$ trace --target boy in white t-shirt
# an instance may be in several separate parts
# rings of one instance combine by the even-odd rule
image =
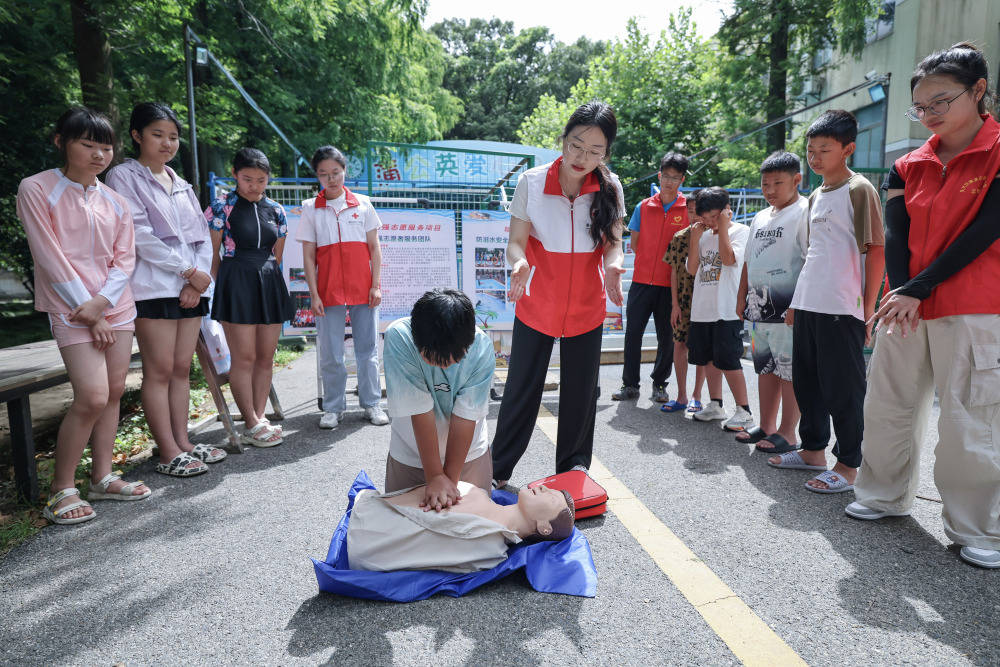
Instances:
[[[456,483],[461,479],[490,492],[493,472],[486,421],[489,405],[489,393],[495,368],[495,353],[490,337],[477,328],[474,307],[464,292],[436,287],[417,300],[409,317],[396,320],[385,330],[384,359],[389,414],[393,417],[386,471],[385,492],[397,491],[425,484],[424,507],[439,510],[457,504],[461,497]]]
[[[801,165],[799,157],[787,151],[775,151],[761,165],[761,190],[769,207],[757,213],[750,227],[750,234],[737,302],[737,315],[750,323],[752,356],[758,379],[760,426],[735,436],[738,442],[757,443],[757,450],[778,454],[797,449],[795,430],[800,416],[792,384],[792,327],[785,324],[785,313],[790,304],[799,274],[804,263],[808,244],[808,200],[798,193]],[[781,409],[781,425],[777,426],[779,405]]]
[[[858,122],[850,112],[834,109],[821,115],[807,130],[807,158],[812,169],[823,177],[823,185],[810,194],[809,243],[805,263],[800,273],[786,321],[794,323],[793,389],[801,411],[799,432],[802,450],[785,453],[768,461],[774,467],[823,471],[805,484],[807,489],[821,494],[851,491],[862,459],[863,411],[866,383],[863,349],[871,336],[871,323],[884,273],[884,235],[880,197],[868,179],[851,171],[845,163],[855,149]],[[836,437],[833,453],[838,461],[832,470],[827,470],[825,450],[829,444],[831,416]]]
[[[699,191],[696,201],[696,211],[701,221],[691,226],[687,271],[695,276],[688,341],[688,361],[697,366],[713,365],[725,376],[737,404],[733,414],[721,426],[731,431],[745,431],[753,425],[753,419],[748,403],[746,385],[741,362],[743,351],[743,324],[736,314],[736,302],[745,251],[750,231],[745,225],[733,223],[728,193],[720,187],[710,187]],[[708,375],[710,401],[703,410],[692,416],[701,422],[726,418],[723,407],[721,376],[713,373]]]

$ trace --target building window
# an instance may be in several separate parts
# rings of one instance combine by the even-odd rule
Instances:
[[[856,168],[884,168],[883,142],[884,130],[883,121],[885,100],[857,110],[854,113],[858,123],[858,132],[855,151],[853,155],[852,166]]]

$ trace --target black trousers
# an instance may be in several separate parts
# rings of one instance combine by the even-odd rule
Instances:
[[[629,288],[626,309],[626,325],[624,354],[623,385],[636,387],[640,385],[639,371],[641,360],[641,351],[643,335],[650,317],[653,317],[657,340],[657,353],[651,376],[654,385],[664,385],[671,374],[673,359],[672,327],[670,323],[671,301],[670,287],[666,287],[633,282]]]
[[[837,440],[833,452],[838,461],[849,467],[859,468],[862,460],[863,405],[866,388],[866,379],[863,352],[865,336],[865,324],[856,318],[848,315],[833,315],[796,310],[794,314],[793,345],[793,388],[801,413],[799,432],[803,450],[823,451],[829,444],[831,416]]]
[[[544,387],[545,378],[555,338],[538,332],[515,318],[508,373],[492,446],[494,479],[509,480],[517,463],[526,450],[535,426]],[[560,339],[560,375],[559,408],[556,449],[556,473],[567,472],[576,465],[591,466],[603,325],[583,334]]]

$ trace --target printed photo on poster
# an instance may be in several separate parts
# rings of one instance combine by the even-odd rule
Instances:
[[[306,280],[304,268],[298,267],[293,267],[288,269],[288,286],[290,292],[309,292],[309,288]]]
[[[506,261],[506,249],[509,233],[509,213],[501,211],[462,211],[463,233],[463,289],[475,305],[478,326],[487,331],[510,331],[513,327],[515,304],[509,300],[507,294],[510,287],[510,269]],[[503,358],[498,350],[498,365]]]

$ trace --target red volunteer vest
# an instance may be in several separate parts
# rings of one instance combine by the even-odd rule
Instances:
[[[897,160],[894,167],[905,182],[904,194],[907,211],[911,219],[908,242],[910,252],[909,277],[915,276],[940,255],[971,222],[978,212],[987,191],[1000,170],[1000,125],[991,117],[985,116],[985,122],[970,145],[944,167],[935,153],[940,138],[934,135],[922,146]],[[995,287],[1000,284],[1000,243],[995,243],[966,267],[936,287],[920,307],[920,316],[925,319],[977,313],[1000,314],[1000,292]]]
[[[633,245],[633,250],[636,256],[633,273],[633,282],[666,287],[670,286],[671,266],[662,260],[675,233],[688,226],[688,216],[686,200],[682,193],[678,193],[677,199],[668,211],[664,211],[662,201],[658,195],[647,198],[640,204],[640,228],[637,245]]]
[[[315,200],[315,210],[325,209],[335,216],[337,227],[337,233],[335,242],[317,247],[317,287],[324,306],[368,304],[370,290],[372,286],[371,259],[364,229],[363,215],[358,198],[345,186],[345,207],[339,214],[326,204],[325,189],[318,194]],[[357,221],[361,217],[359,241],[358,229],[347,229],[349,219]]]
[[[531,272],[525,293],[516,305],[515,314],[520,321],[543,334],[555,337],[569,337],[589,332],[602,324],[606,313],[606,301],[602,267],[603,247],[594,243],[589,233],[591,196],[601,188],[594,173],[587,175],[578,197],[572,202],[564,196],[558,181],[559,158],[544,172],[527,172],[520,177],[529,179],[529,212],[533,229],[526,248],[526,256]]]

